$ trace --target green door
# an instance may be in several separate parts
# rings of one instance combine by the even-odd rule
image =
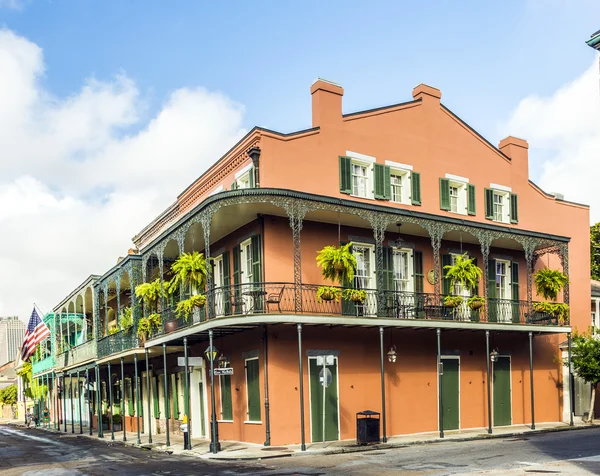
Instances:
[[[199,382],[199,393],[200,411],[200,415],[201,433],[202,437],[206,437],[205,427],[205,423],[204,400],[204,389],[203,382]]]
[[[311,413],[312,442],[316,442],[323,441],[323,387],[320,378],[320,373],[323,367],[317,364],[317,358],[309,358],[310,397]],[[337,360],[334,359],[334,364],[326,366],[331,375],[331,380],[329,385],[325,389],[325,441],[334,441],[339,439],[338,417],[337,368]]]
[[[442,397],[443,419],[443,430],[450,430],[459,429],[459,359],[442,358],[443,367],[442,384]]]
[[[493,365],[493,416],[494,426],[504,426],[511,425],[511,401],[510,378],[510,357],[499,357],[497,361]]]

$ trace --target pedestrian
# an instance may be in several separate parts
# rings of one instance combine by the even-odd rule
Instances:
[[[45,406],[43,414],[44,418],[44,425],[47,427],[49,427],[49,411],[47,406]]]

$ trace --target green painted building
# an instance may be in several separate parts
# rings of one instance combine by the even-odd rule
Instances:
[[[599,51],[600,51],[600,30],[597,31],[591,35],[590,39],[586,41],[587,45]]]

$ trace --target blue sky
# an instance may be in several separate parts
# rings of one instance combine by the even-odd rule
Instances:
[[[285,132],[310,126],[309,84],[318,76],[338,82],[345,87],[344,110],[348,112],[410,99],[410,90],[421,81],[442,89],[444,103],[490,139],[497,140],[496,123],[506,118],[522,97],[532,94],[547,95],[588,67],[595,53],[583,43],[600,25],[600,2],[568,0],[506,1],[435,1],[425,2],[391,1],[292,1],[166,2],[149,0],[124,2],[28,0],[18,9],[0,8],[0,24],[29,39],[43,48],[46,65],[45,87],[60,97],[71,95],[90,75],[103,81],[122,71],[135,80],[148,99],[149,115],[156,111],[170,92],[177,88],[199,86],[220,91],[245,106],[244,126],[260,125]]]

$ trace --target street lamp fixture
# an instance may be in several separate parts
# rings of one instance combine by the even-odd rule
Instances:
[[[396,345],[390,345],[387,353],[388,361],[391,363],[395,363],[397,359]]]
[[[491,352],[490,353],[490,359],[492,363],[494,363],[498,361],[499,354],[497,350],[495,349]]]
[[[208,362],[214,361],[218,355],[218,351],[215,346],[212,346],[212,350],[210,345],[206,348],[205,352],[205,356]]]
[[[229,364],[229,362],[227,358],[221,353],[217,360],[217,367],[222,368],[227,368]]]

